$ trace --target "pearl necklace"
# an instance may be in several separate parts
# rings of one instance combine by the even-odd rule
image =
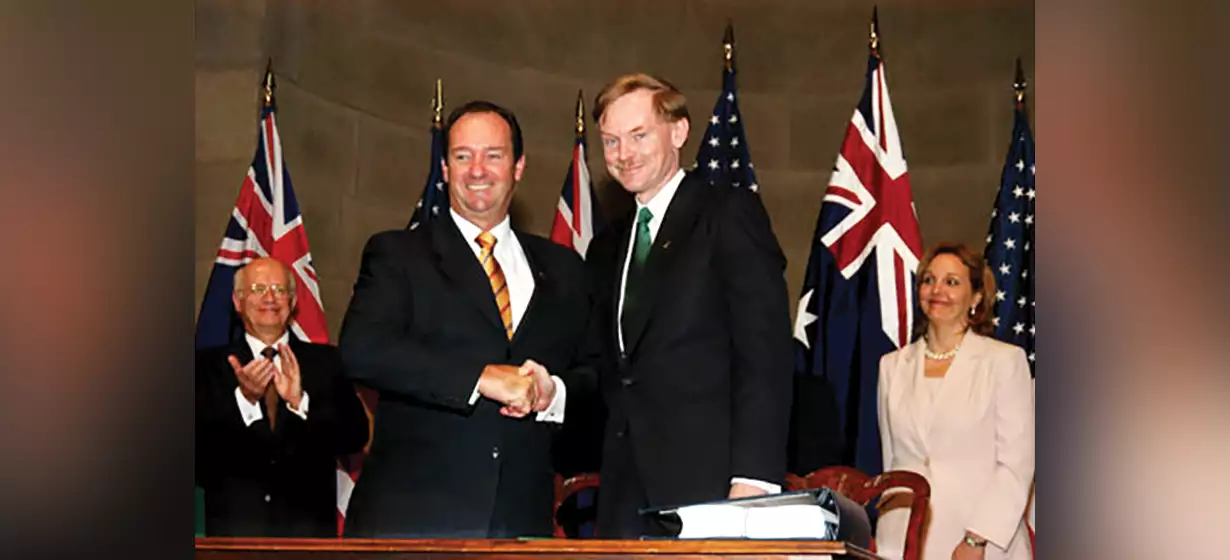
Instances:
[[[940,353],[933,352],[924,339],[924,353],[927,358],[938,361],[945,361],[954,358],[957,354],[960,348],[960,344],[958,344],[951,350],[946,352]]]

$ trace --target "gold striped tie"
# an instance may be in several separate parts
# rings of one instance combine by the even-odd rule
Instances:
[[[483,232],[476,239],[481,249],[479,260],[488,278],[508,339],[511,340],[513,336],[512,312],[508,287],[503,271],[492,253],[497,239],[490,232]]]

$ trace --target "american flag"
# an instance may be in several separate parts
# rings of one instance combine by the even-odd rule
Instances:
[[[570,165],[562,189],[550,235],[552,241],[575,250],[581,257],[585,257],[587,249],[595,234],[603,226],[587,162],[583,100],[579,91],[577,103],[577,114],[576,135]]]
[[[1028,358],[1032,376],[1035,369],[1035,328],[1034,319],[1035,305],[1034,282],[1035,202],[1035,163],[1034,142],[1030,129],[1024,101],[1017,102],[1014,114],[1014,126],[995,205],[992,211],[984,255],[995,275],[996,295],[994,322],[996,339],[1023,347]]]
[[[726,61],[722,76],[722,91],[717,100],[703,140],[699,147],[693,172],[705,178],[711,184],[726,184],[736,187],[745,187],[756,193],[759,187],[757,183],[738,104],[734,62],[734,49],[733,28],[728,25],[724,42]]]
[[[231,296],[235,273],[242,266],[257,257],[272,257],[286,264],[295,276],[297,309],[289,329],[301,340],[317,343],[328,343],[328,334],[316,273],[312,265],[307,235],[285,162],[276,121],[270,80],[267,101],[261,115],[255,155],[242,185],[217,254],[197,322],[196,349],[226,345],[243,333],[242,321],[234,310]]]
[[[1016,84],[1017,96],[1014,112],[1014,125],[995,204],[992,211],[984,256],[995,275],[996,287],[994,314],[995,336],[999,340],[1023,347],[1033,376],[1036,368],[1035,343],[1034,245],[1035,241],[1035,148],[1026,110],[1024,75],[1018,59]],[[1029,507],[1029,523],[1032,538],[1036,508],[1032,492]]]
[[[431,132],[431,157],[426,181],[419,200],[406,227],[409,230],[416,230],[421,224],[433,221],[449,208],[448,186],[441,167],[445,151],[445,143],[441,113],[443,109],[443,101],[440,82],[437,80],[437,91],[434,103],[436,109]],[[338,535],[343,536],[345,517],[349,500],[361,474],[363,462],[367,452],[366,447],[363,451],[354,453],[340,461],[337,473],[338,495]],[[374,420],[374,415],[379,399],[379,393],[370,387],[356,386],[356,392],[365,406],[370,428]]]
[[[445,141],[441,122],[437,119],[433,124],[431,131],[431,157],[427,179],[420,198],[406,229],[414,230],[422,223],[431,221],[449,209],[449,199],[448,184],[442,172],[441,165],[444,159]]]
[[[862,97],[847,127],[846,134],[821,206],[796,319],[795,338],[799,341],[796,387],[812,388],[817,400],[808,401],[808,390],[796,390],[793,447],[800,451],[812,445],[807,438],[825,438],[831,427],[822,422],[834,419],[840,427],[841,441],[828,445],[835,455],[809,461],[848,463],[872,475],[883,471],[877,416],[878,363],[882,355],[908,344],[913,326],[916,299],[915,274],[923,247],[905,161],[886,82],[885,67],[878,54],[874,37]],[[809,459],[793,456],[792,464],[808,463]]]

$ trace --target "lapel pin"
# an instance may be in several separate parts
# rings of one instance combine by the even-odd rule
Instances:
[[[668,249],[671,243],[670,239],[663,242],[662,248],[663,250]]]

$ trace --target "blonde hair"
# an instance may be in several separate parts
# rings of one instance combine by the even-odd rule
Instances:
[[[640,90],[652,91],[654,106],[658,115],[668,122],[675,122],[681,119],[689,119],[685,96],[673,85],[664,79],[644,73],[632,73],[619,76],[603,88],[595,98],[592,114],[595,123],[599,123],[607,107],[616,100],[627,94]]]

